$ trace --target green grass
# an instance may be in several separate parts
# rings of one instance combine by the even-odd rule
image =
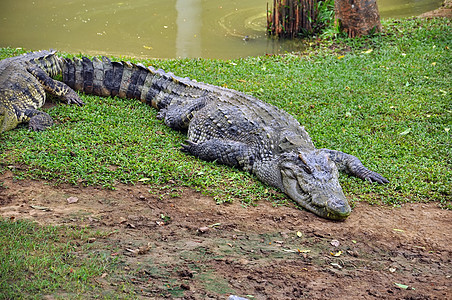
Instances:
[[[316,146],[344,151],[360,158],[364,164],[388,178],[391,183],[381,186],[371,184],[343,175],[340,179],[346,195],[354,201],[360,200],[394,205],[409,201],[436,201],[449,208],[452,193],[451,116],[451,25],[449,20],[442,19],[391,20],[384,23],[384,33],[370,38],[329,40],[321,42],[306,55],[295,55],[252,57],[228,61],[197,59],[169,60],[147,60],[142,62],[185,76],[209,83],[243,91],[282,108],[292,114],[306,127]],[[136,101],[81,95],[87,105],[83,107],[60,105],[48,110],[57,124],[45,132],[31,132],[23,127],[4,133],[0,138],[0,171],[10,169],[20,178],[31,178],[85,185],[101,185],[112,189],[119,182],[133,184],[140,181],[155,185],[177,185],[188,186],[213,196],[220,202],[239,199],[248,204],[257,199],[285,200],[285,195],[276,193],[247,173],[227,167],[198,160],[179,151],[184,135],[166,128],[161,121],[156,121],[156,111]],[[10,49],[1,49],[0,58],[13,55],[21,51]]]
[[[97,287],[91,279],[99,276],[110,269],[114,263],[114,259],[103,251],[95,251],[95,243],[89,243],[90,239],[102,238],[103,234],[82,228],[77,228],[58,226],[41,226],[28,221],[12,221],[0,218],[0,299],[40,299],[44,296],[51,295],[62,298],[75,298],[90,294]]]

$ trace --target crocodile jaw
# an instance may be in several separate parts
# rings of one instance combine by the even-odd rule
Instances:
[[[282,170],[282,181],[284,192],[302,207],[316,214],[321,217],[333,220],[344,220],[351,214],[351,208],[340,186],[337,181],[335,183],[325,182],[322,186],[318,186],[312,189],[308,192],[306,191],[306,187],[301,186],[303,180],[302,180],[291,174]]]

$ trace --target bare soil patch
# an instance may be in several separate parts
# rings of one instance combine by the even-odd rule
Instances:
[[[273,207],[271,203],[261,201],[257,207],[242,207],[240,203],[217,205],[213,199],[183,187],[162,188],[160,194],[149,193],[150,187],[145,185],[118,185],[115,191],[92,187],[54,186],[44,181],[14,180],[10,172],[0,175],[0,217],[30,219],[42,224],[60,224],[86,226],[104,231],[112,232],[108,237],[94,241],[110,255],[118,257],[119,272],[93,279],[107,291],[118,294],[118,287],[127,284],[128,288],[134,290],[138,298],[224,299],[230,294],[245,296],[251,295],[259,299],[452,299],[452,248],[451,244],[452,212],[440,209],[436,204],[408,204],[397,208],[371,206],[365,203],[358,203],[350,217],[344,222],[327,221],[294,206]],[[396,283],[409,287],[398,287]]]

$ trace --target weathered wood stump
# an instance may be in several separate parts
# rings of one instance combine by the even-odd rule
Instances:
[[[381,28],[380,17],[376,0],[335,0],[335,7],[336,19],[340,26],[341,30],[345,31],[351,38],[370,34],[374,32],[380,32]]]

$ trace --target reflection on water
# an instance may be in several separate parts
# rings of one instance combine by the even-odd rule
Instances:
[[[61,51],[122,56],[170,58],[183,57],[232,58],[300,50],[303,46],[300,41],[280,41],[266,38],[266,2],[270,0],[250,0],[246,1],[224,0],[126,0],[115,1],[107,0],[49,0],[45,1],[29,0],[0,0],[0,46],[21,47],[32,49],[43,49],[54,48]],[[402,17],[419,14],[439,7],[441,0],[377,0],[382,17]]]
[[[201,4],[201,0],[176,0],[176,7],[177,15],[176,22],[177,26],[176,43],[176,57],[198,57],[202,56],[201,37],[201,31],[202,23],[201,19],[202,13]]]
[[[431,0],[377,0],[381,17],[384,18],[395,17],[400,18],[405,17],[416,16],[428,11],[430,11],[439,8],[443,1]]]

